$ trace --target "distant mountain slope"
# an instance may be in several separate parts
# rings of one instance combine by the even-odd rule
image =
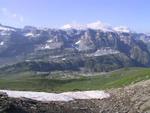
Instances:
[[[57,69],[61,70],[65,70],[69,69],[74,70],[80,70],[82,69],[86,71],[107,71],[122,67],[129,66],[150,66],[150,61],[149,44],[148,42],[150,38],[148,34],[130,32],[127,28],[123,27],[111,28],[109,26],[106,26],[99,22],[96,23],[88,24],[86,29],[76,29],[76,27],[69,27],[66,29],[48,29],[44,28],[42,29],[30,26],[27,26],[22,29],[15,28],[6,26],[0,25],[0,60],[1,66],[8,64],[14,64],[20,62],[26,62],[26,64],[33,62],[33,64],[38,62],[39,66],[43,61],[49,64],[53,63],[54,67],[52,68],[51,66],[47,68],[45,67],[44,72],[52,69],[57,70]],[[113,30],[107,30],[111,29]]]

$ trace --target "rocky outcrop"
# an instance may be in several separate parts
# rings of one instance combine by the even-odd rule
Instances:
[[[2,93],[0,91],[0,113],[4,111],[9,108],[9,99],[7,95],[8,94]]]
[[[146,81],[140,82],[136,84],[127,87],[116,89],[109,90],[106,92],[109,92],[111,96],[109,98],[101,99],[81,100],[75,100],[67,102],[42,102],[28,99],[24,98],[18,98],[20,99],[12,98],[8,98],[6,94],[0,94],[0,109],[2,113],[150,113],[150,80],[148,80]]]

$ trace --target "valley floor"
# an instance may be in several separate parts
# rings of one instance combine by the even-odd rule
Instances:
[[[0,89],[5,90],[13,90],[28,91],[57,92],[57,93],[69,91],[80,91],[99,90],[105,90],[113,88],[124,87],[128,85],[133,84],[140,81],[150,79],[150,68],[137,68],[133,67],[135,68],[125,68],[111,72],[100,74],[102,73],[90,73],[86,74],[80,73],[67,73],[67,74],[62,72],[58,74],[42,75],[38,75],[32,72],[19,72],[15,73],[0,74]]]

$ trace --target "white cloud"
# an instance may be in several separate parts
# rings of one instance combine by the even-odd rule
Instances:
[[[1,8],[2,15],[6,17],[4,18],[13,19],[15,21],[21,22],[21,24],[24,20],[23,16],[10,11],[6,8]]]

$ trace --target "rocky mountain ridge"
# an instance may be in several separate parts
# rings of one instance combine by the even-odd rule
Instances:
[[[102,65],[106,66],[110,71],[114,66],[114,69],[121,67],[128,66],[150,66],[150,58],[149,45],[148,41],[150,37],[149,35],[143,33],[127,32],[126,33],[127,29],[119,30],[123,28],[115,28],[119,29],[115,31],[104,31],[98,28],[100,25],[102,26],[100,22],[88,25],[91,26],[98,27],[95,29],[91,27],[87,29],[76,29],[72,28],[62,29],[40,29],[35,27],[29,26],[22,28],[16,28],[0,25],[0,63],[3,65],[8,64],[12,64],[20,62],[42,62],[40,61],[49,62],[62,63],[66,64],[68,62],[72,62],[73,67],[79,66],[78,67],[79,70],[85,68],[85,70],[89,70],[84,67],[91,67],[96,64],[98,68],[101,68],[97,71],[101,71]],[[76,62],[81,62],[79,63]],[[96,70],[98,69],[93,69]]]

